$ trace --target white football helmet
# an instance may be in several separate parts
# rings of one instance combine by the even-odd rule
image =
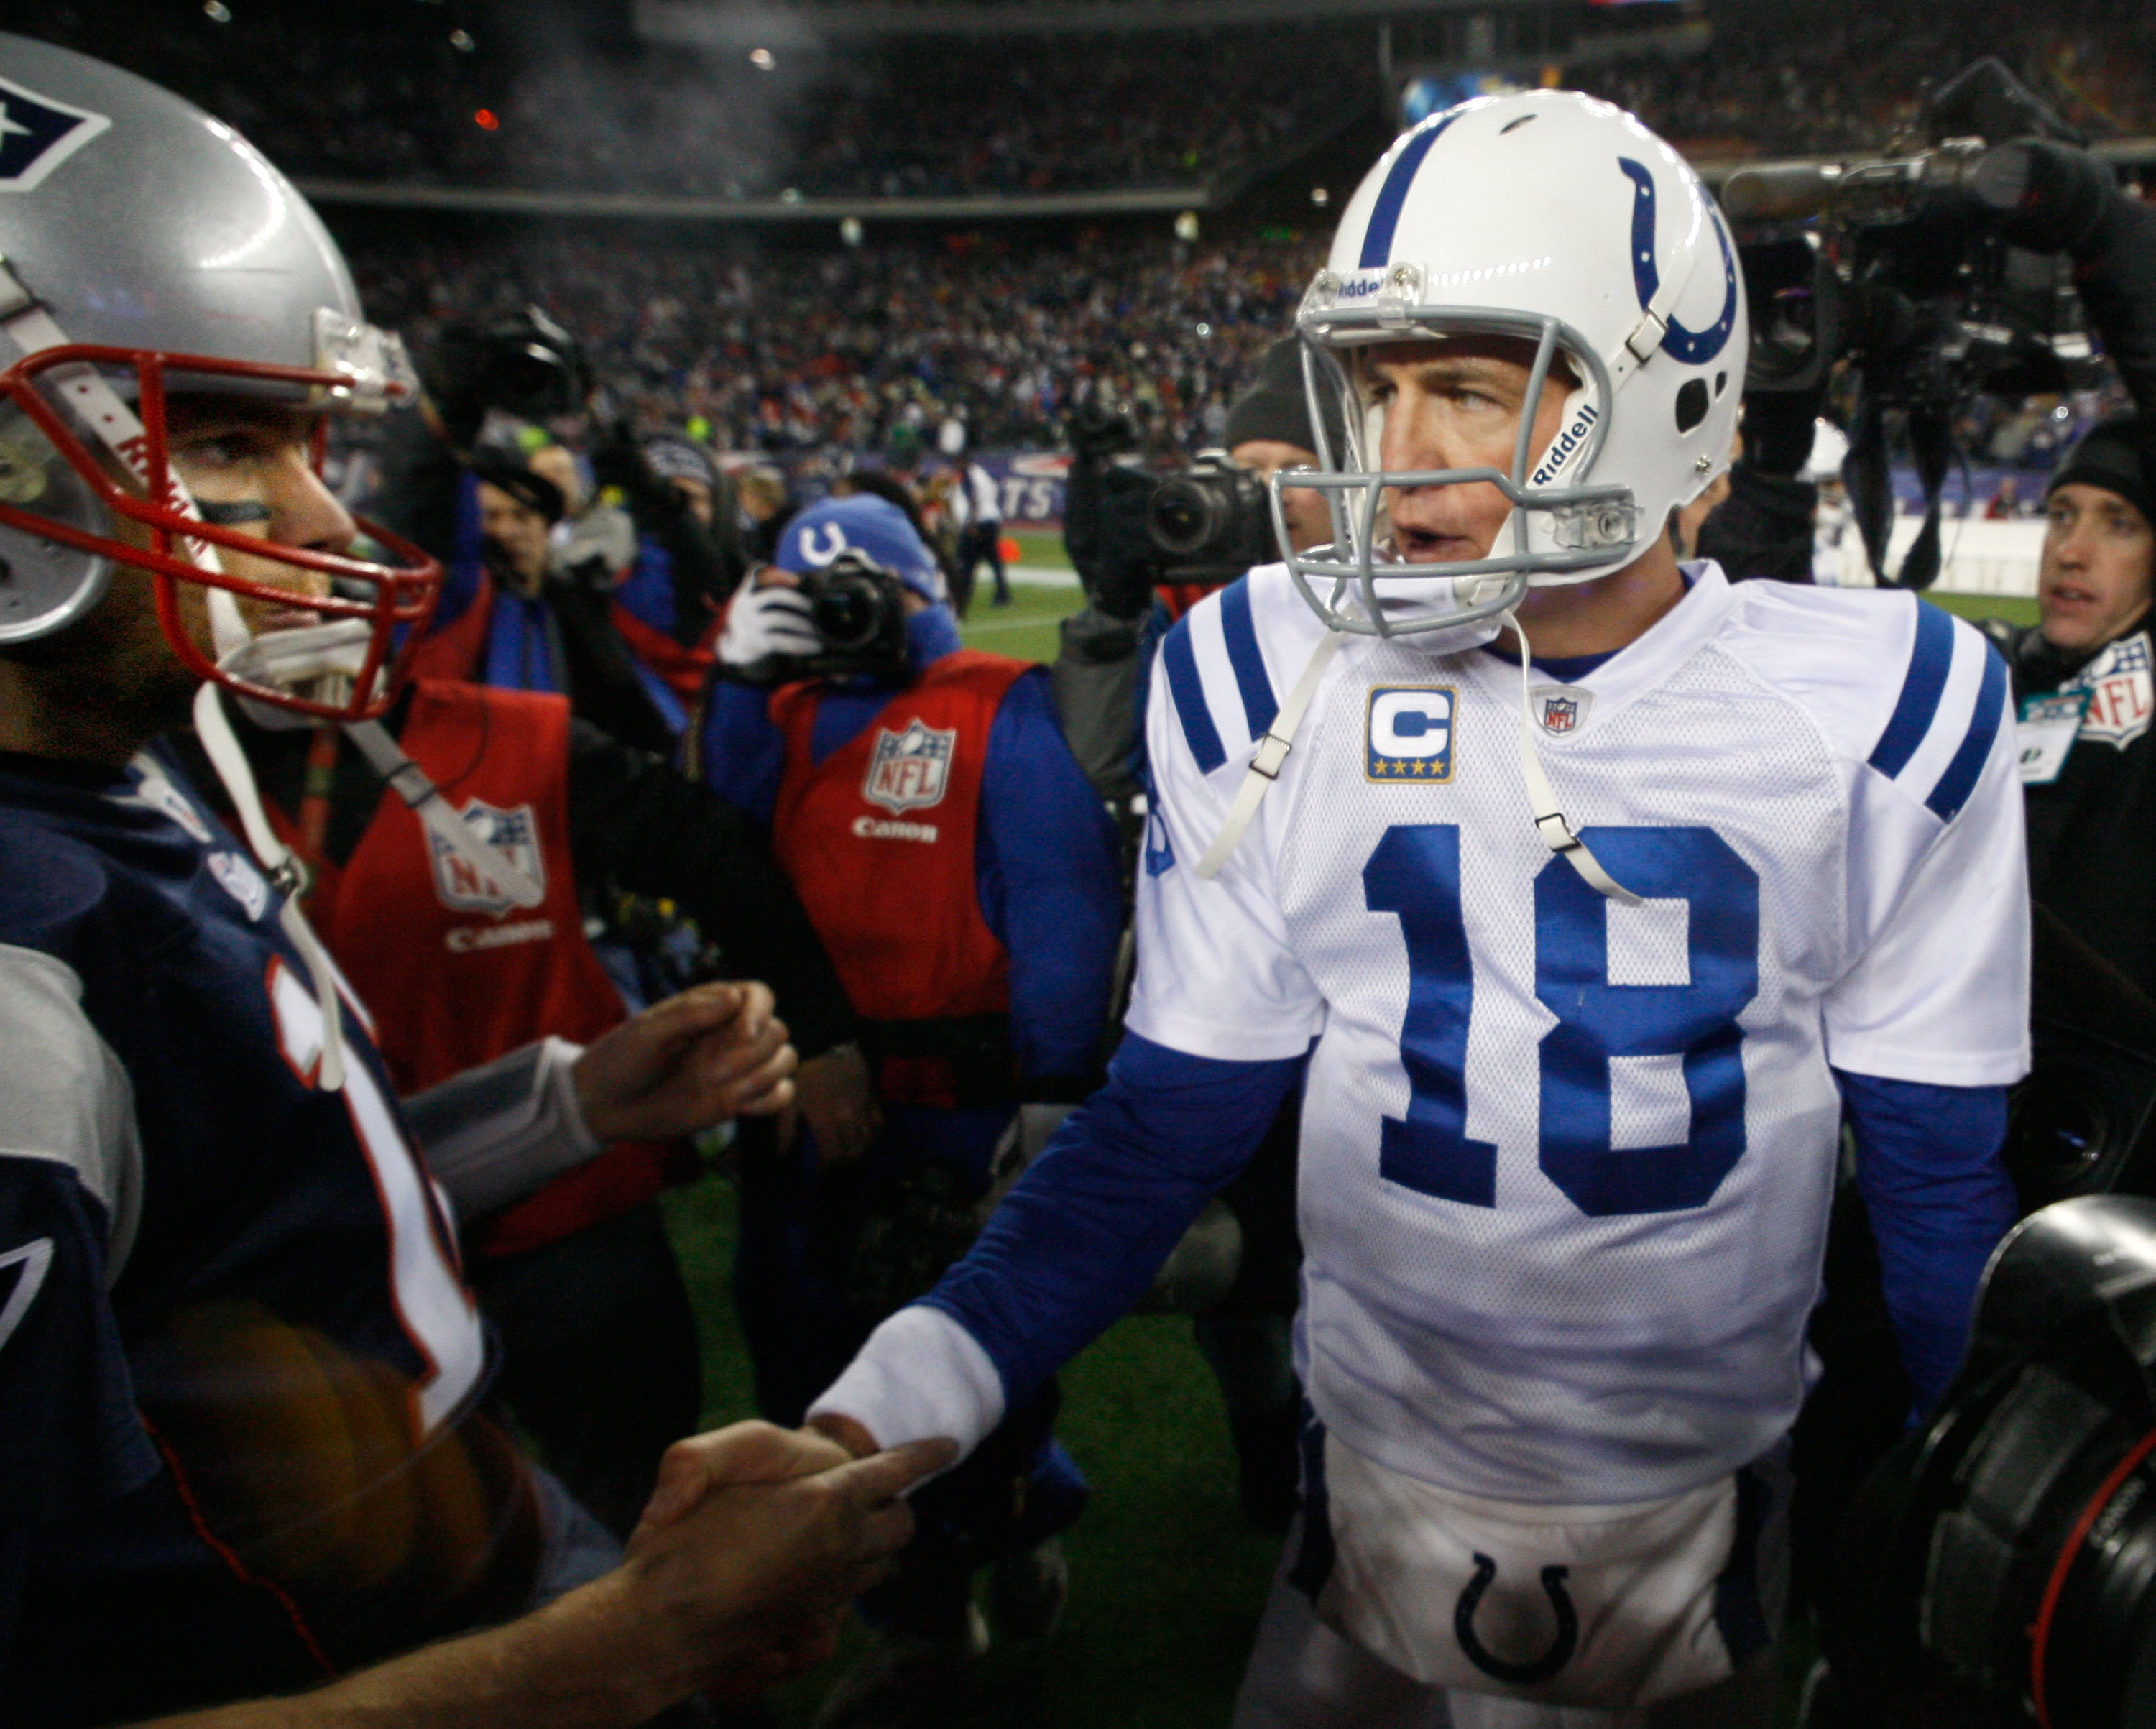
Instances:
[[[1729,233],[1707,192],[1676,151],[1626,112],[1578,93],[1541,91],[1474,100],[1427,120],[1399,138],[1350,199],[1326,266],[1307,290],[1297,318],[1322,465],[1286,479],[1326,492],[1333,517],[1333,544],[1300,554],[1291,545],[1274,484],[1276,526],[1288,567],[1306,598],[1334,629],[1390,636],[1491,623],[1532,587],[1581,582],[1620,570],[1646,552],[1674,509],[1692,500],[1729,462],[1749,341],[1743,288]],[[1383,414],[1357,394],[1353,349],[1467,334],[1514,336],[1534,345],[1535,358],[1512,468],[1387,472],[1381,466]],[[1493,483],[1513,506],[1491,555],[1470,562],[1408,565],[1390,546],[1388,498],[1402,489]],[[1530,452],[1530,430],[1560,354],[1578,379],[1547,451]],[[1328,392],[1346,408],[1346,449],[1328,449],[1322,400]]]

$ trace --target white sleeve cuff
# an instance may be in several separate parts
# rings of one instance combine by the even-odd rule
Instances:
[[[881,1322],[839,1378],[810,1408],[808,1417],[836,1413],[858,1420],[883,1448],[916,1439],[947,1436],[958,1440],[963,1455],[970,1454],[1001,1420],[1005,1407],[1001,1378],[982,1346],[960,1324],[940,1310],[916,1303]]]

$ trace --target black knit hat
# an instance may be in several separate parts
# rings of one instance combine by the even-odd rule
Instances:
[[[2156,524],[2156,426],[2138,413],[2127,413],[2098,422],[2070,451],[2049,477],[2046,495],[2068,483],[2102,487],[2129,500],[2151,524]]]
[[[1254,382],[1229,407],[1222,444],[1229,450],[1254,439],[1274,440],[1316,453],[1317,447],[1310,421],[1299,343],[1293,336],[1276,341],[1265,355]],[[1343,422],[1339,407],[1328,392],[1323,404],[1327,436],[1335,462],[1343,459],[1344,449]]]

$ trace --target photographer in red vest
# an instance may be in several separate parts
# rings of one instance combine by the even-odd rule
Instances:
[[[757,833],[735,810],[668,765],[573,717],[565,697],[459,681],[414,679],[382,723],[454,811],[525,879],[506,885],[433,834],[351,737],[334,728],[238,723],[271,818],[311,868],[311,919],[362,998],[380,1014],[382,1053],[399,1091],[410,1094],[541,1037],[587,1042],[625,1018],[629,1008],[587,939],[583,896],[599,885],[672,900],[721,951],[727,972],[770,983],[803,1058],[798,1111],[819,1136],[844,1147],[865,1145],[871,1120],[866,1077],[844,994],[813,928]],[[665,1186],[700,1174],[698,1154],[685,1142],[623,1142],[501,1213],[465,1223],[466,1273],[505,1346],[501,1389],[556,1473],[618,1535],[633,1528],[668,1442],[695,1428],[702,1405],[701,1356],[695,1321],[655,1198]]]
[[[1122,917],[1114,829],[1062,737],[1045,668],[962,647],[937,562],[899,507],[863,493],[811,505],[781,534],[776,561],[737,593],[720,645],[721,669],[695,735],[705,778],[747,815],[771,825],[773,848],[840,972],[873,1072],[883,1124],[863,1158],[807,1136],[793,1150],[744,1160],[737,1298],[766,1413],[790,1424],[878,1321],[927,1289],[972,1239],[1000,1142],[1083,1095],[1099,1059]],[[985,1638],[969,1594],[973,1573],[993,1562],[991,1614],[1002,1637],[1045,1633],[1060,1609],[1065,1575],[1052,1537],[1083,1506],[1084,1481],[1051,1439],[1054,1392],[1012,1414],[983,1453],[913,1500],[920,1531],[896,1578],[863,1606],[886,1636],[827,1703],[820,1724],[835,1726],[935,1705]]]

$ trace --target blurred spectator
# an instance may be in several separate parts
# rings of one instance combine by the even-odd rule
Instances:
[[[1003,520],[999,490],[994,477],[978,461],[966,461],[957,471],[947,499],[957,531],[955,555],[957,575],[952,601],[960,618],[967,616],[978,567],[985,561],[993,573],[995,587],[993,605],[1001,607],[1010,603],[1011,594],[1002,550]]]
[[[1992,620],[1985,627],[2006,654],[2020,708],[2021,771],[2025,793],[2031,895],[2148,997],[2156,993],[2156,782],[2155,695],[2148,618],[2156,574],[2156,433],[2143,416],[2127,413],[2098,423],[2051,476],[2038,594],[2040,623],[2020,629]]]

